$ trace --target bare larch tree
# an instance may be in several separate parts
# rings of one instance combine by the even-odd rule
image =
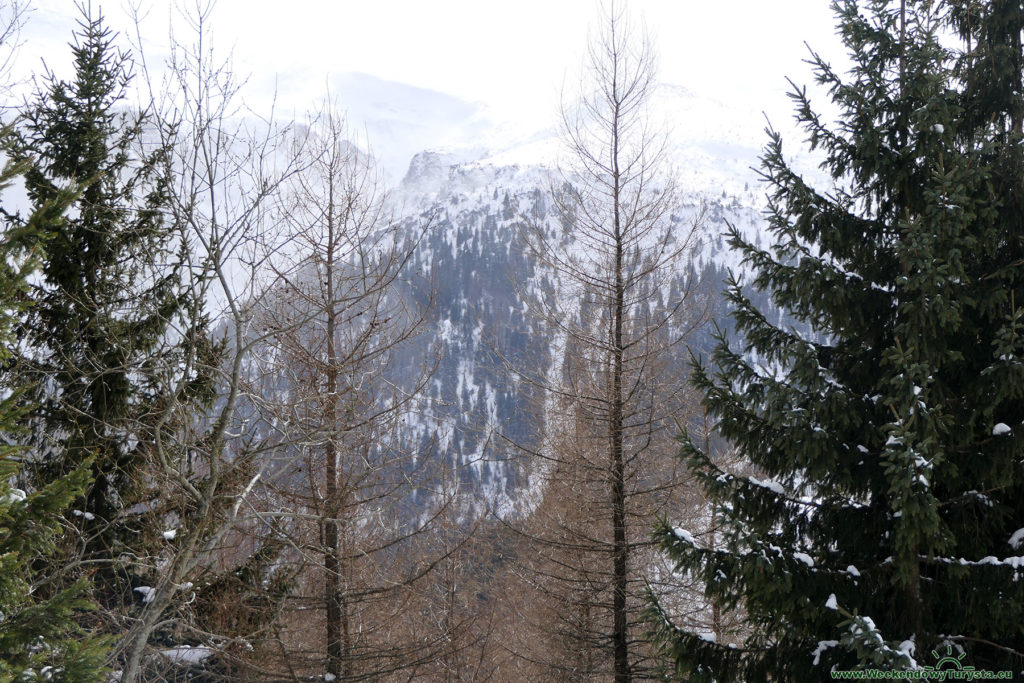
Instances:
[[[410,282],[407,265],[417,244],[416,232],[393,221],[373,158],[354,144],[342,117],[329,105],[314,117],[302,142],[303,170],[290,178],[278,209],[282,231],[274,248],[272,292],[258,316],[258,328],[269,336],[261,354],[265,392],[260,404],[263,417],[280,434],[283,460],[265,490],[268,503],[260,516],[291,542],[289,561],[298,580],[288,617],[290,666],[312,670],[325,663],[327,673],[342,680],[376,679],[423,666],[443,653],[444,629],[405,629],[399,625],[418,621],[418,610],[441,608],[422,604],[422,585],[461,542],[437,551],[436,540],[455,489],[445,486],[440,460],[402,436],[402,420],[422,410],[421,393],[436,363],[429,351],[416,366],[402,350],[420,332],[425,308],[415,302],[425,285]]]
[[[649,532],[660,516],[683,514],[686,478],[674,455],[675,418],[683,418],[687,407],[683,340],[706,319],[706,301],[691,262],[700,237],[701,211],[685,210],[667,169],[667,137],[648,124],[649,107],[656,90],[654,58],[646,36],[634,37],[622,8],[606,7],[603,30],[591,40],[579,100],[562,107],[562,127],[568,151],[560,186],[552,190],[559,224],[531,224],[524,235],[537,263],[553,272],[558,291],[552,296],[535,298],[530,305],[551,327],[560,364],[532,377],[546,388],[545,444],[533,454],[545,482],[544,497],[525,524],[524,533],[535,547],[520,568],[527,587],[546,596],[526,607],[538,627],[550,634],[527,645],[523,658],[543,662],[548,674],[567,679],[628,681],[653,666],[641,636],[644,583],[655,574],[667,573],[650,551]]]

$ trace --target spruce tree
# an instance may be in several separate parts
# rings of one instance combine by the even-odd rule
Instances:
[[[815,73],[839,111],[837,124],[828,124],[814,111],[804,89],[793,92],[798,118],[834,183],[814,188],[787,164],[780,137],[773,131],[763,159],[773,250],[760,250],[733,232],[731,241],[754,276],[752,282],[816,333],[804,336],[753,307],[735,280],[728,289],[741,346],[720,337],[711,369],[698,362],[694,377],[722,434],[748,462],[752,476],[723,467],[684,434],[682,451],[715,506],[715,532],[702,538],[667,523],[656,532],[678,568],[700,578],[714,603],[744,616],[746,628],[726,642],[676,628],[660,606],[653,606],[655,634],[674,658],[677,672],[691,680],[825,680],[830,670],[865,668],[903,669],[937,665],[932,653],[963,655],[962,666],[1020,672],[1024,655],[1024,450],[1024,150],[1020,145],[1024,95],[1021,80],[1023,13],[1019,2],[840,1],[833,4],[853,66],[844,76],[815,56]]]
[[[28,297],[34,302],[21,324],[25,350],[17,367],[20,380],[34,383],[31,444],[35,453],[30,482],[41,487],[90,462],[90,478],[83,496],[68,512],[81,533],[74,552],[102,570],[98,583],[116,605],[135,600],[130,584],[112,582],[107,569],[120,558],[148,559],[141,543],[160,540],[155,524],[146,524],[140,511],[158,511],[146,466],[155,428],[172,429],[163,407],[188,397],[166,395],[165,387],[181,387],[181,392],[199,391],[208,400],[209,383],[181,376],[188,366],[189,344],[202,344],[204,325],[182,317],[200,309],[183,283],[185,247],[169,211],[170,148],[152,142],[152,123],[145,112],[132,112],[125,101],[132,76],[131,56],[117,49],[102,17],[85,8],[72,45],[74,74],[68,82],[48,73],[33,100],[24,107],[11,150],[13,158],[33,159],[24,181],[32,207],[44,207],[71,186],[81,187],[61,224],[42,238],[43,260]]]
[[[77,627],[76,617],[91,606],[84,600],[84,586],[79,583],[55,592],[39,589],[48,579],[37,567],[46,565],[54,549],[54,538],[61,528],[60,513],[84,490],[88,472],[84,467],[28,493],[12,484],[26,455],[16,444],[26,418],[26,410],[20,399],[26,387],[10,387],[0,403],[0,681],[66,680],[71,681],[102,680],[105,643]],[[20,227],[5,230],[0,239],[0,362],[5,365],[15,356],[17,320],[26,303],[27,279],[38,269],[39,236],[57,228],[73,191],[65,191],[37,209]],[[0,172],[0,193],[25,171],[26,165],[9,162]],[[2,130],[0,136],[10,136],[10,129]]]

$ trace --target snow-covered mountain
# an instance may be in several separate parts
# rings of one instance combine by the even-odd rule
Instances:
[[[428,225],[409,268],[425,275],[433,288],[429,323],[419,349],[435,346],[443,353],[426,395],[440,420],[434,424],[418,420],[410,441],[437,444],[471,490],[498,507],[515,506],[521,487],[528,485],[529,468],[518,467],[515,445],[534,447],[544,424],[538,388],[512,372],[550,373],[563,362],[552,349],[554,332],[547,322],[534,316],[525,299],[557,295],[563,285],[556,274],[533,262],[520,243],[521,225],[525,220],[556,231],[558,219],[551,202],[551,182],[559,177],[554,170],[541,166],[500,165],[491,159],[451,163],[441,154],[426,151],[414,159],[399,191],[421,212],[406,219],[410,232]],[[725,276],[723,268],[736,261],[720,237],[728,221],[756,240],[760,224],[759,210],[741,197],[686,193],[676,218],[681,231],[689,226],[701,206],[705,206],[705,243],[690,272],[676,274],[680,281],[698,274],[714,290]],[[707,347],[707,336],[696,335],[691,341],[696,347]],[[681,349],[677,361],[684,364],[685,351]]]
[[[350,128],[366,131],[372,152],[392,179],[403,162],[405,171],[391,192],[391,203],[405,233],[419,241],[408,269],[415,291],[407,294],[427,307],[423,334],[401,350],[393,368],[422,368],[425,356],[438,352],[438,365],[425,390],[424,405],[405,418],[401,440],[411,449],[430,449],[457,473],[462,491],[482,504],[503,509],[515,508],[529,489],[531,468],[517,458],[516,445],[534,446],[543,430],[544,414],[539,390],[512,370],[548,374],[562,363],[552,346],[554,331],[532,313],[525,299],[558,295],[563,288],[557,274],[532,261],[519,238],[524,221],[555,232],[561,228],[552,205],[552,188],[565,180],[558,170],[563,147],[555,127],[529,132],[470,104],[439,94],[358,75],[336,79],[331,89],[348,109]],[[668,155],[682,198],[674,217],[681,231],[703,214],[702,246],[686,271],[675,274],[679,281],[697,277],[716,293],[729,270],[739,268],[739,258],[722,239],[728,224],[737,228],[751,241],[763,244],[763,194],[755,169],[763,135],[749,128],[750,112],[741,112],[677,86],[661,86],[656,93],[652,115],[667,131]],[[713,314],[727,328],[721,297],[712,294]],[[706,331],[688,340],[697,351],[710,347]],[[679,350],[679,375],[684,377],[685,350]]]
[[[442,93],[357,73],[333,75],[328,88],[331,97],[346,113],[349,126],[363,145],[368,145],[393,186],[407,188],[413,177],[421,175],[420,169],[410,166],[422,152],[430,152],[449,166],[470,163],[500,167],[556,167],[565,150],[559,132],[558,113],[552,110],[550,121],[541,124],[516,118],[515,112],[505,112],[488,105],[470,102]],[[752,204],[760,205],[760,192],[756,187],[758,159],[766,139],[764,130],[768,123],[755,103],[743,108],[679,85],[661,84],[655,89],[649,118],[655,129],[664,131],[675,176],[684,188],[692,192],[725,192],[738,196],[749,193]],[[801,137],[784,121],[771,123],[793,142]]]

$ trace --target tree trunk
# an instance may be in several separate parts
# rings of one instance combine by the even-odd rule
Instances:
[[[338,524],[339,506],[338,475],[338,455],[335,433],[338,417],[338,386],[339,372],[336,361],[336,313],[333,303],[334,281],[333,263],[334,251],[333,200],[329,198],[328,211],[328,243],[326,263],[326,285],[327,305],[325,325],[327,358],[326,378],[327,384],[325,415],[328,436],[325,448],[325,485],[324,564],[328,673],[338,678],[342,677],[344,655],[343,614]]]
[[[125,683],[134,683],[140,679],[142,660],[147,645],[156,625],[162,617],[163,613],[170,601],[169,596],[170,591],[166,588],[156,587],[156,592],[155,604],[149,605],[143,611],[141,617],[133,628],[125,646],[126,660],[119,680]]]
[[[623,237],[620,223],[618,158],[619,154],[618,125],[618,113],[616,110],[612,141],[613,187],[613,221],[615,257],[615,283],[612,320],[612,343],[611,412],[609,424],[609,437],[611,449],[611,497],[613,524],[613,638],[615,683],[627,683],[630,679],[627,630],[627,548],[625,510],[625,472],[623,450],[623,391],[622,387],[624,291],[623,264]]]

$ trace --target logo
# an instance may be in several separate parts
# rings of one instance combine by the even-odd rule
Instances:
[[[829,673],[832,680],[897,680],[909,682],[920,681],[944,681],[1013,680],[1013,672],[1008,670],[1000,671],[992,671],[963,665],[963,661],[966,657],[966,652],[957,652],[952,645],[947,643],[944,648],[937,648],[930,652],[935,661],[935,665],[903,670],[874,669],[852,670],[834,670]]]
[[[961,661],[965,658],[966,653],[962,652],[954,657],[952,645],[947,644],[944,655],[934,650],[930,653],[937,661],[934,666],[925,666],[924,669],[933,671],[944,670],[972,671],[976,668],[972,666],[962,666]]]

